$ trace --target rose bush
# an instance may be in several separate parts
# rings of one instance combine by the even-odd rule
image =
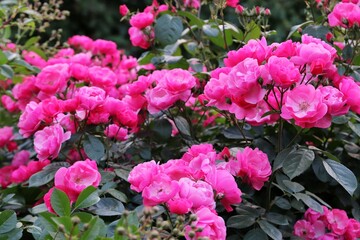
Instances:
[[[0,5],[2,13],[0,63],[2,113],[5,117],[1,124],[0,133],[0,235],[7,239],[250,239],[360,239],[359,185],[360,125],[358,97],[360,93],[360,47],[358,1],[308,1],[309,20],[292,28],[286,41],[270,42],[271,32],[267,23],[271,10],[258,6],[240,5],[239,1],[154,1],[142,11],[134,12],[122,3],[119,8],[122,19],[130,22],[129,36],[133,46],[145,50],[139,58],[129,56],[112,41],[79,35],[71,37],[63,47],[41,49],[37,36],[22,44],[22,40],[12,43],[11,29],[16,28],[30,34],[21,14],[33,16],[35,27],[42,23],[33,12],[39,10],[35,3],[21,7],[12,3]]]

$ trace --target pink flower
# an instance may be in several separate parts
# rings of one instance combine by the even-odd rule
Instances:
[[[216,198],[221,200],[220,201],[228,212],[232,211],[234,209],[230,206],[233,204],[237,204],[241,202],[242,201],[241,197],[242,193],[238,187],[236,182],[233,176],[226,170],[219,170],[215,168],[212,168],[212,170],[208,172],[206,176],[205,177],[205,181],[209,183],[213,188],[216,192]]]
[[[104,104],[106,95],[106,93],[102,88],[96,87],[90,87],[84,86],[80,88],[79,88],[75,95],[78,100],[80,109],[85,110],[92,110],[99,106]]]
[[[1,95],[1,102],[4,107],[4,108],[10,112],[14,112],[19,111],[19,108],[15,102],[11,97],[7,95],[3,95],[2,97]]]
[[[128,178],[128,182],[131,184],[130,188],[135,191],[139,192],[143,191],[144,188],[150,185],[153,181],[155,176],[160,172],[159,166],[153,159],[152,161],[139,164],[133,168],[133,169],[130,173]]]
[[[266,154],[261,151],[257,148],[253,149],[247,147],[241,152],[240,150],[237,154],[236,157],[240,167],[240,169],[238,172],[238,176],[242,177],[243,181],[251,184],[254,189],[259,190],[263,187],[264,183],[268,180],[272,172],[270,163]]]
[[[346,230],[346,233],[344,234],[346,239],[353,239],[360,238],[360,222],[354,219],[349,219]]]
[[[117,77],[113,71],[108,68],[96,66],[92,66],[94,67],[89,68],[89,79],[91,83],[93,85],[98,87],[107,89],[115,86],[117,82]]]
[[[135,28],[141,29],[146,28],[146,27],[151,25],[154,21],[154,15],[150,13],[143,12],[133,15],[130,19],[130,25],[133,27],[137,27]]]
[[[42,161],[29,161],[27,165],[23,165],[21,166],[17,169],[12,172],[11,177],[11,181],[14,183],[21,183],[26,181],[34,174],[40,171],[46,166],[50,164],[50,162],[49,160],[46,160]]]
[[[339,235],[343,235],[346,231],[347,225],[349,220],[347,215],[345,211],[344,210],[336,209],[331,210],[333,211],[329,211],[325,214],[328,224],[328,228],[334,233]]]
[[[104,132],[105,134],[108,138],[114,138],[118,140],[118,141],[122,141],[126,139],[128,131],[124,128],[122,128],[115,124],[111,124],[107,127],[106,128]]]
[[[342,79],[339,85],[339,88],[342,93],[343,93],[344,97],[344,98],[347,102],[347,103],[350,107],[351,110],[359,114],[360,114],[360,103],[359,105],[360,99],[360,86],[350,77],[346,77]]]
[[[325,86],[323,87],[319,87],[319,89],[323,96],[323,102],[327,105],[328,109],[328,113],[333,116],[337,116],[346,114],[349,110],[350,106],[346,104],[347,102],[343,93],[336,88],[335,88],[331,86]]]
[[[142,194],[144,206],[155,206],[159,204],[164,203],[171,199],[172,198],[177,194],[179,190],[179,186],[177,181],[171,179],[171,178],[164,174],[160,173],[154,177],[149,185],[144,188]]]
[[[30,64],[41,69],[42,68],[46,66],[46,61],[36,53],[31,51],[26,51],[25,49],[22,53],[23,56],[25,61]]]
[[[224,240],[226,239],[226,228],[224,220],[209,209],[205,207],[195,212],[197,219],[195,223],[196,228],[201,229],[203,230],[196,233],[195,239],[198,239],[200,237],[208,237],[209,239]],[[193,239],[195,238],[190,238],[188,234],[191,229],[191,227],[186,225],[185,230],[185,238],[188,240]]]
[[[70,45],[74,47],[79,47],[84,49],[85,50],[90,50],[92,49],[93,41],[92,39],[86,36],[80,35],[75,35],[68,39],[69,46]]]
[[[228,6],[235,8],[239,2],[239,0],[226,0],[227,7]]]
[[[196,84],[196,80],[189,71],[184,70],[180,69],[171,69],[173,70],[166,71],[165,74],[161,80],[160,82],[159,80],[158,86],[160,86],[166,89],[173,94],[181,94],[186,93],[186,97],[187,96],[189,95],[188,91],[192,89],[195,85]]]
[[[1,128],[0,129],[0,148],[2,148],[4,147],[12,140],[13,136],[13,128],[11,127],[3,127]]]
[[[24,137],[28,137],[32,135],[38,128],[40,126],[42,114],[42,108],[37,103],[32,101],[26,107],[24,111],[21,115],[18,124],[19,129],[19,133],[23,135]]]
[[[88,80],[88,67],[82,64],[78,63],[74,63],[70,65],[70,69],[69,69],[71,76],[77,79],[77,80],[81,80],[86,81]]]
[[[148,111],[152,114],[157,113],[163,110],[165,110],[169,108],[178,100],[177,96],[170,93],[167,89],[159,87],[156,87],[147,91],[146,90],[145,96],[148,102]]]
[[[284,99],[285,99],[284,105],[282,107],[281,112],[281,117],[288,120],[294,119],[295,124],[303,128],[308,128],[315,127],[326,128],[331,125],[331,118],[325,118],[328,109],[326,104],[323,102],[322,95],[320,91],[315,89],[312,85],[300,85],[292,90],[285,93]]]
[[[19,167],[23,165],[26,165],[30,159],[30,152],[26,150],[22,150],[18,152],[14,155],[11,165],[17,167]]]
[[[53,64],[55,65],[48,66],[42,69],[42,71],[37,75],[35,85],[43,92],[50,95],[64,91],[66,87],[67,82],[70,76],[69,72],[69,68],[68,64]]]
[[[94,41],[92,45],[93,49],[92,50],[94,54],[113,54],[117,52],[117,47],[115,42],[107,40],[99,39],[95,41]]]
[[[59,153],[61,148],[61,144],[67,140],[70,139],[71,135],[69,131],[64,133],[64,131],[60,124],[55,124],[55,125],[47,127],[35,133],[34,142],[34,144],[35,152],[39,155],[37,156],[40,161],[47,159],[53,159],[57,157]]]
[[[16,168],[16,167],[9,165],[11,166],[5,166],[1,168],[0,169],[0,184],[1,188],[5,188],[12,183],[11,178],[12,171],[13,172]]]
[[[298,68],[291,62],[286,58],[285,57],[281,57],[271,56],[268,61],[267,65],[266,65],[269,73],[272,79],[275,83],[275,86],[278,86],[284,88],[290,87],[292,84],[296,83],[300,80],[301,76]]]
[[[294,235],[300,237],[304,239],[313,239],[314,235],[315,237],[314,228],[311,223],[305,220],[300,220],[296,222],[294,226]]]
[[[78,161],[74,163],[71,167],[67,168],[63,167],[58,170],[55,175],[55,187],[65,192],[68,196],[71,202],[75,202],[80,194],[86,187],[91,186],[98,187],[101,180],[101,176],[98,170],[96,162],[88,159],[84,161]]]
[[[48,124],[52,123],[54,119],[62,110],[60,101],[55,97],[53,95],[52,97],[45,99],[38,105],[41,106],[42,112],[42,120],[46,122]]]
[[[183,0],[184,5],[185,7],[198,9],[199,8],[201,3],[200,4],[200,0]]]
[[[119,13],[123,16],[127,15],[130,11],[129,11],[128,7],[124,4],[123,4],[119,6]]]
[[[130,27],[128,31],[128,32],[130,36],[130,40],[133,46],[137,46],[144,49],[148,49],[150,47],[153,40],[155,36],[154,33],[154,29],[152,28],[147,28],[144,30],[134,27]]]
[[[357,4],[340,2],[336,4],[333,10],[328,16],[329,25],[332,27],[338,26],[346,28],[351,27],[356,24],[360,26],[360,8]]]
[[[18,105],[20,109],[20,110],[24,110],[27,105],[30,101],[35,100],[36,94],[38,94],[39,90],[35,85],[36,80],[34,76],[29,76],[31,77],[24,77],[23,82],[15,85],[12,91],[13,95],[16,100],[18,100]]]

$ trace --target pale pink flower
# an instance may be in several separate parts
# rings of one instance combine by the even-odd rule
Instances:
[[[37,156],[40,161],[47,159],[55,159],[58,155],[60,151],[61,147],[61,144],[71,138],[71,134],[69,131],[64,133],[64,131],[60,124],[56,124],[48,127],[46,127],[42,130],[36,132],[34,136],[34,147],[35,151],[38,155]]]
[[[198,239],[200,237],[208,237],[209,239],[224,240],[226,239],[226,228],[224,220],[219,216],[208,208],[205,207],[195,212],[197,219],[195,223],[196,228],[199,228],[203,230],[196,233],[195,239]],[[189,237],[189,232],[191,229],[191,227],[186,225],[185,230],[185,237],[187,240],[194,239]]]
[[[80,109],[83,110],[92,110],[99,106],[104,104],[106,96],[106,92],[101,88],[92,86],[93,87],[82,86],[84,87],[79,88],[75,94],[75,95],[78,100]]]
[[[55,187],[65,192],[68,196],[71,202],[75,202],[82,191],[87,187],[91,186],[98,187],[101,180],[101,176],[98,170],[96,162],[87,159],[84,161],[78,161],[68,168],[63,167],[58,170],[55,175]]]
[[[158,86],[160,86],[166,89],[173,94],[181,94],[186,93],[186,97],[187,96],[189,95],[188,91],[192,89],[195,85],[196,84],[196,80],[189,71],[188,71],[181,69],[171,69],[173,70],[166,71],[160,82],[159,80]]]
[[[295,119],[295,124],[303,128],[309,128],[313,127],[326,128],[331,125],[331,118],[325,118],[328,108],[326,104],[323,101],[321,92],[313,87],[312,85],[301,85],[296,87],[292,90],[285,93],[284,100],[284,104],[281,110],[281,117],[287,120]]]

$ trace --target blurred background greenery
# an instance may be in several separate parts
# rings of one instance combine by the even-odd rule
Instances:
[[[132,12],[138,9],[142,11],[146,5],[150,5],[152,0],[65,0],[62,9],[70,11],[70,15],[66,20],[52,23],[51,29],[63,28],[62,40],[64,41],[73,35],[86,35],[94,39],[100,38],[115,41],[119,47],[125,49],[128,53],[136,56],[140,54],[142,50],[131,46],[127,32],[129,25],[126,21],[120,22],[119,5],[125,3]],[[304,0],[269,0],[265,1],[257,0],[248,0],[239,2],[244,6],[251,8],[257,5],[271,9],[270,25],[272,29],[277,31],[277,34],[270,37],[269,42],[279,41],[283,41],[286,37],[292,26],[299,24],[305,21],[305,13],[304,15],[305,4]],[[227,14],[233,13],[235,11],[228,11]],[[226,17],[231,19],[231,15]]]

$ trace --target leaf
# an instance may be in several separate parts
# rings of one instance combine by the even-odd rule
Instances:
[[[102,228],[106,229],[106,227],[102,219],[101,219],[97,216],[96,215],[88,224],[88,229],[82,233],[80,240],[93,240],[98,238],[101,234],[101,230]]]
[[[6,64],[8,62],[8,58],[7,57],[3,52],[4,51],[0,50],[0,65]]]
[[[330,32],[329,28],[321,25],[308,25],[302,32],[302,34],[308,34],[309,36],[313,36],[313,37],[322,39],[322,40],[326,41],[326,34]]]
[[[300,184],[296,182],[293,182],[288,180],[284,180],[282,181],[285,186],[294,193],[303,191],[304,190],[306,189]]]
[[[4,211],[0,213],[0,234],[3,234],[9,232],[15,228],[16,226],[17,220],[15,212],[11,210],[4,210]]]
[[[160,43],[164,45],[168,45],[176,42],[181,36],[183,29],[181,18],[177,17],[174,17],[168,14],[164,14],[159,18],[157,20],[154,29],[155,27],[155,37]]]
[[[24,231],[20,228],[15,228],[13,229],[9,232],[5,233],[4,235],[0,235],[0,240],[18,240],[22,238],[22,231]]]
[[[52,163],[44,167],[44,169],[37,173],[31,176],[29,180],[29,187],[37,187],[42,186],[48,183],[53,180],[56,173],[61,167],[65,167],[69,166],[69,164],[65,162],[59,162],[55,163]]]
[[[245,28],[246,28],[245,39],[243,40],[247,43],[249,40],[254,39],[258,39],[261,35],[261,30],[259,26],[253,21],[251,21],[251,22],[247,24]]]
[[[123,169],[117,168],[119,169],[115,169],[115,172],[117,176],[126,181],[128,181],[128,177],[130,172],[129,170]]]
[[[158,119],[160,120],[155,120],[154,123],[153,129],[152,129],[157,137],[158,137],[162,140],[166,140],[170,138],[171,136],[172,130],[172,126],[170,122],[166,119]]]
[[[282,197],[276,197],[275,200],[275,205],[282,209],[288,210],[291,209],[291,205],[290,202],[286,199]]]
[[[32,46],[40,40],[40,37],[38,36],[34,36],[36,37],[32,37],[25,42],[24,47],[26,49],[27,49]]]
[[[189,12],[183,11],[177,11],[177,13],[180,17],[181,16],[188,18],[190,21],[190,26],[194,26],[195,25],[199,27],[202,27],[204,24],[203,20],[202,20]]]
[[[299,28],[301,28],[310,23],[313,23],[313,21],[309,21],[302,23],[291,27],[291,29],[287,37],[288,40]]]
[[[246,233],[246,234],[243,239],[246,240],[268,240],[268,238],[266,234],[263,230],[259,228],[254,228],[256,229],[253,229]]]
[[[306,194],[302,193],[297,193],[293,195],[298,199],[302,200],[309,208],[311,208],[316,211],[320,213],[323,213],[322,205],[320,204],[312,198]]]
[[[350,60],[353,58],[354,50],[352,46],[351,45],[347,45],[343,48],[342,52],[342,56],[345,61]]]
[[[298,176],[308,169],[311,165],[315,157],[315,156],[314,152],[305,148],[301,148],[288,155],[288,158],[284,161],[283,166],[283,170],[286,175],[291,179],[292,179],[297,176]]]
[[[124,211],[125,209],[123,204],[119,201],[113,198],[101,198],[101,200],[95,205],[90,208],[89,211],[100,216],[116,216],[121,215]]]
[[[183,135],[191,136],[190,127],[189,123],[187,121],[184,117],[180,116],[178,116],[174,118],[174,121],[177,128]]]
[[[281,240],[282,238],[282,233],[274,226],[265,220],[260,220],[258,223],[261,229],[271,238],[275,240]]]
[[[349,121],[348,124],[351,129],[354,133],[360,137],[360,124],[355,124]]]
[[[52,192],[50,200],[52,208],[53,208],[56,213],[60,216],[70,216],[70,210],[71,212],[70,205],[70,201],[68,197],[65,192],[56,188],[54,188],[53,192]]]
[[[277,213],[273,212],[269,212],[266,214],[266,218],[269,222],[279,225],[284,225],[284,226],[289,224],[288,220],[285,215],[284,215]]]
[[[326,160],[322,162],[328,174],[333,178],[351,195],[354,193],[358,185],[356,177],[353,172],[346,167],[340,163],[329,159]]]
[[[100,201],[100,199],[98,195],[97,188],[93,187],[94,186],[90,186],[86,188],[80,193],[80,194],[75,204],[75,205],[74,209],[85,208],[89,207],[95,204]]]
[[[285,159],[288,159],[289,154],[293,153],[295,150],[295,148],[294,147],[290,147],[285,149],[280,152],[279,152],[274,161],[273,170],[274,171],[275,171],[283,167],[283,163]]]
[[[6,78],[8,79],[12,79],[14,76],[14,72],[12,68],[8,65],[6,64],[2,64],[4,65],[0,65],[0,74]]]
[[[348,117],[347,117],[344,115],[340,116],[335,116],[332,118],[332,122],[335,124],[339,124],[339,125],[347,123],[349,121]]]
[[[110,189],[106,191],[108,193],[118,200],[120,200],[122,202],[127,203],[128,200],[126,194],[123,193],[115,189]]]
[[[317,178],[321,181],[325,183],[330,181],[331,179],[330,175],[327,172],[322,162],[324,161],[321,157],[317,156],[316,155],[315,159],[312,164],[312,168]]]
[[[87,138],[85,139],[83,144],[84,150],[87,155],[90,159],[95,160],[98,162],[102,159],[105,154],[105,148],[102,142],[96,137],[91,135],[87,135]]]
[[[220,34],[220,30],[219,30],[218,26],[217,26],[213,24],[206,24],[202,26],[202,29],[206,36],[212,37],[216,37]]]
[[[226,226],[230,228],[241,229],[246,228],[252,226],[255,222],[256,218],[254,216],[246,215],[236,215],[229,218],[226,224]]]

